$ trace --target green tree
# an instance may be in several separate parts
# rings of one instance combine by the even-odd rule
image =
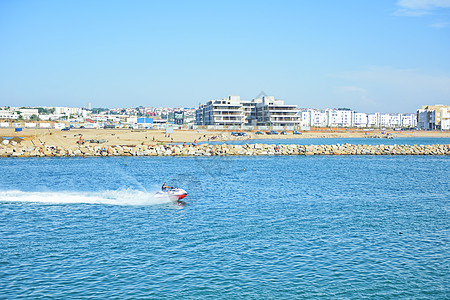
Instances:
[[[38,113],[41,114],[50,114],[50,110],[52,109],[41,108],[43,107],[38,107],[37,110],[38,108]]]
[[[102,112],[110,110],[107,108],[93,108],[92,111],[92,113],[97,114],[101,113]]]

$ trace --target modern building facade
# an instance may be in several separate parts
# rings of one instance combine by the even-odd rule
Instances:
[[[221,100],[210,100],[206,104],[200,105],[196,111],[196,125],[240,126],[271,126],[282,127],[286,126],[290,127],[300,125],[301,117],[298,109],[296,105],[285,105],[283,100],[277,100],[273,97],[267,96],[250,100],[241,100],[239,96],[230,96]]]
[[[444,105],[427,105],[422,107],[422,109],[417,109],[417,126],[419,129],[432,130],[450,130],[450,106]]]
[[[241,126],[245,123],[245,119],[244,110],[240,100],[240,96],[229,96],[228,99],[216,100],[209,100],[205,105],[200,105],[196,112],[196,125],[208,125],[231,126]]]
[[[343,127],[348,128],[352,127],[367,128],[395,128],[399,127],[404,128],[410,128],[416,126],[415,114],[387,114],[373,113],[369,114],[363,113],[358,113],[350,110],[328,109],[322,111],[314,109],[308,109],[301,112],[302,122],[302,126],[323,127],[337,127],[335,128]]]

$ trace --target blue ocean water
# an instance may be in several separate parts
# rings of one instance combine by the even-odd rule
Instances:
[[[274,157],[149,157],[71,158],[0,158],[2,178],[0,182],[0,299],[32,298],[78,299],[82,298],[223,299],[387,298],[411,298],[444,299],[450,297],[450,178],[450,158],[433,156],[280,156]],[[152,197],[164,181],[188,190],[186,205],[182,208]]]

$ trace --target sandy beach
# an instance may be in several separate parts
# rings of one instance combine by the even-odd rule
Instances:
[[[4,128],[0,130],[0,137],[23,137],[22,146],[37,146],[42,144],[67,147],[69,146],[78,145],[78,141],[101,140],[106,140],[105,145],[148,145],[152,146],[160,144],[175,143],[187,143],[217,141],[264,139],[331,138],[352,138],[375,137],[381,137],[385,136],[381,130],[367,131],[352,129],[343,129],[337,130],[325,129],[319,130],[303,131],[301,135],[294,135],[291,130],[285,135],[257,135],[255,130],[254,132],[247,131],[248,136],[242,137],[236,137],[231,135],[231,131],[193,130],[175,130],[170,136],[163,130],[142,130],[120,129],[72,129],[69,131],[64,131],[53,129],[25,129],[21,132],[15,132],[13,128]],[[387,131],[386,133],[396,137],[450,137],[450,132],[446,131]]]

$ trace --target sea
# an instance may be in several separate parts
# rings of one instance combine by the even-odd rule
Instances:
[[[383,299],[450,299],[450,156],[256,156],[252,157],[151,157],[53,158],[0,158],[0,299],[351,299],[360,298]],[[164,182],[188,191],[184,206],[154,196]]]

